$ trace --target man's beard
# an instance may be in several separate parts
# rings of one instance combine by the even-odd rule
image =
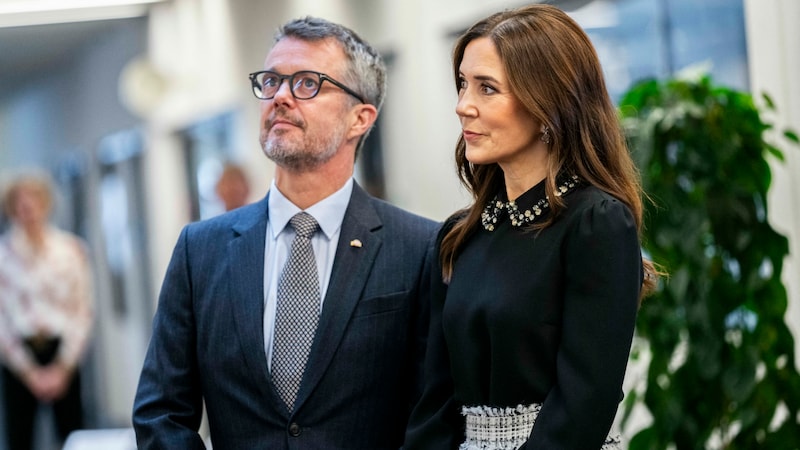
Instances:
[[[265,155],[279,166],[289,170],[299,172],[312,170],[321,166],[333,158],[336,154],[343,141],[345,132],[341,123],[337,123],[335,128],[321,136],[313,136],[303,135],[306,137],[300,141],[284,138],[285,132],[270,133],[271,124],[267,123],[262,129],[260,139],[262,149]],[[303,131],[308,131],[304,124],[298,124]]]

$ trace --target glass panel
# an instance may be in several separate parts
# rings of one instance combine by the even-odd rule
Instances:
[[[183,142],[185,159],[189,176],[188,182],[192,209],[191,220],[205,219],[224,212],[224,206],[216,194],[215,185],[221,174],[225,162],[231,159],[234,153],[233,128],[234,113],[226,113],[200,122],[179,133]]]
[[[569,8],[575,1],[564,0],[555,4],[562,6],[585,29],[595,46],[603,66],[610,94],[615,101],[635,82],[644,78],[670,76],[692,65],[706,65],[715,82],[747,91],[749,82],[748,78],[743,3],[739,0],[595,0],[574,8]]]

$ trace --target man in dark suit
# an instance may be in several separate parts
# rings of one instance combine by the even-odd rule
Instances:
[[[385,68],[378,53],[351,30],[320,19],[308,18],[289,22],[280,29],[265,62],[265,70],[250,75],[254,92],[261,101],[261,144],[266,155],[276,163],[275,177],[266,199],[212,219],[188,225],[180,234],[162,287],[152,335],[134,404],[133,419],[139,449],[184,449],[205,448],[198,431],[205,401],[212,445],[216,449],[385,449],[401,447],[408,414],[420,391],[421,363],[427,319],[427,287],[425,282],[436,224],[368,196],[352,178],[357,150],[376,119],[385,93]]]

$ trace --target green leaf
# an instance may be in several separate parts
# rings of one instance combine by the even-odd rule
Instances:
[[[767,109],[773,111],[776,109],[775,104],[771,97],[765,92],[762,93],[762,98],[764,101]]]
[[[793,338],[785,322],[788,299],[780,275],[789,248],[787,239],[773,229],[767,220],[767,195],[772,179],[769,161],[784,161],[782,148],[767,142],[764,135],[771,127],[749,93],[714,84],[709,75],[697,80],[647,80],[636,84],[623,97],[620,112],[626,137],[648,195],[657,201],[646,206],[642,239],[651,258],[671,273],[659,281],[659,290],[642,303],[635,332],[648,344],[651,356],[645,390],[630,397],[623,407],[626,420],[635,405],[645,405],[654,421],[631,439],[630,449],[703,448],[711,436],[723,435],[730,429],[739,429],[725,449],[767,449],[800,448],[800,433],[787,433],[785,427],[769,426],[779,403],[786,405],[790,417],[797,417],[800,409],[800,375],[797,371]],[[783,133],[789,143],[800,143],[797,133],[790,129]],[[774,111],[775,103],[764,93],[765,110]]]

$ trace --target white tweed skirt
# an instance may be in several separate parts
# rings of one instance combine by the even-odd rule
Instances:
[[[465,416],[466,424],[465,441],[459,446],[459,450],[516,450],[527,441],[542,405],[538,404],[505,408],[496,408],[484,406],[478,406],[462,407],[461,415]],[[607,436],[605,443],[600,450],[622,450],[620,436]]]

